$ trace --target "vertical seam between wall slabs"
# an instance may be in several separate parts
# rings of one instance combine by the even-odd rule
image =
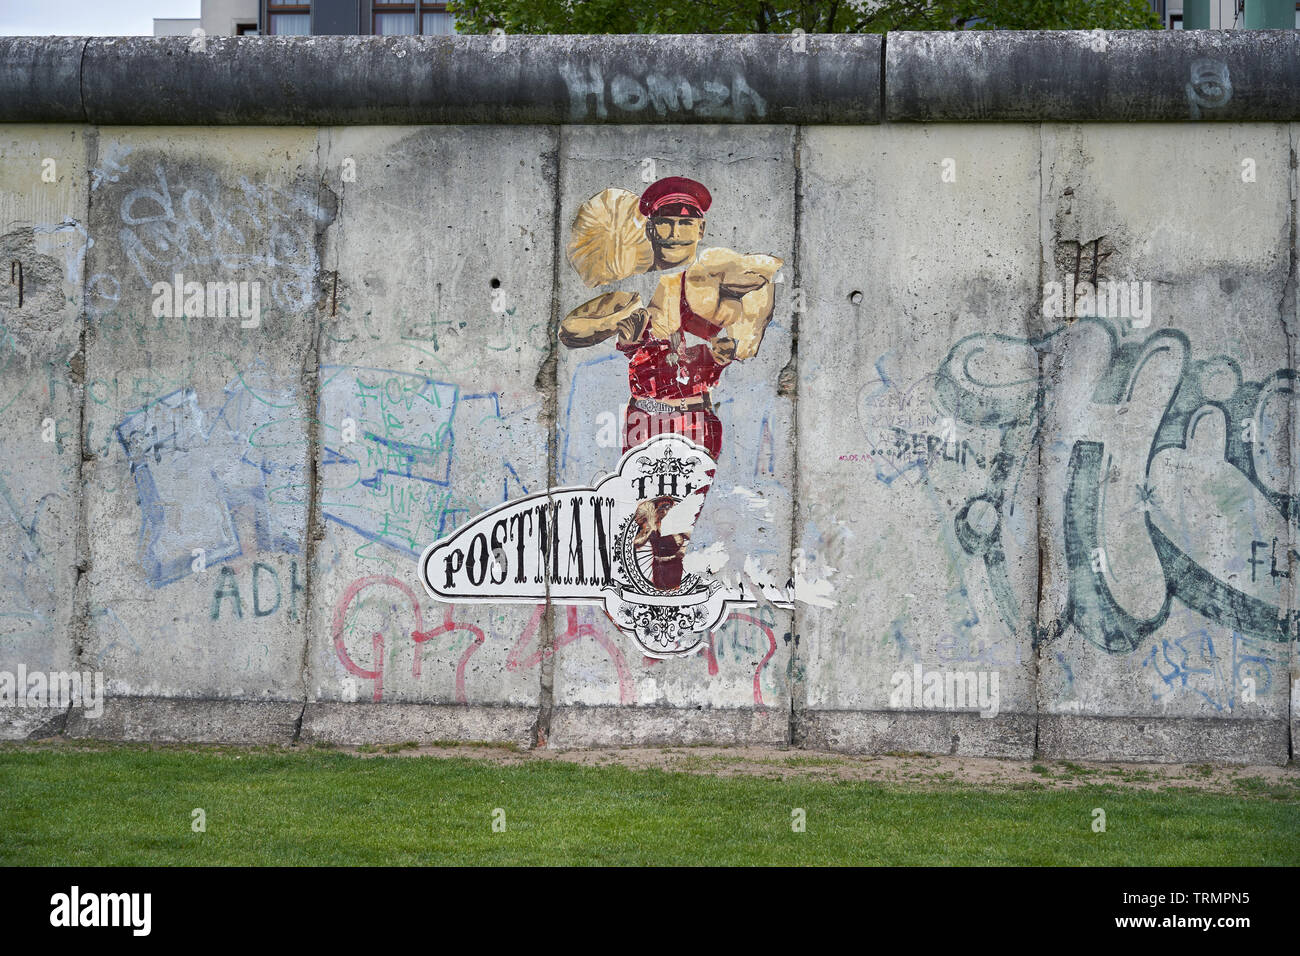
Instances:
[[[791,536],[788,560],[792,566],[799,542],[800,504],[800,453],[799,402],[800,384],[798,354],[800,323],[800,313],[792,310],[790,357],[786,367],[792,369],[794,382],[791,394],[792,457],[791,502]],[[803,126],[795,124],[793,134],[794,185],[792,259],[792,289],[802,290],[800,265],[801,261],[803,186],[802,164]],[[791,612],[791,656],[787,689],[790,701],[787,731],[787,744],[798,747],[800,739],[797,710],[800,654],[801,613],[796,592]],[[801,297],[806,305],[806,293]],[[795,569],[791,566],[791,579]]]
[[[311,650],[315,619],[315,574],[316,542],[323,539],[318,499],[320,492],[317,462],[321,449],[320,340],[324,321],[323,314],[326,238],[329,226],[318,223],[318,231],[314,237],[320,263],[315,280],[318,285],[307,324],[308,340],[302,366],[301,381],[310,403],[307,413],[307,454],[306,458],[308,498],[303,559],[302,649],[299,674],[302,692],[302,705],[291,740],[296,743],[300,738],[310,693]],[[330,127],[317,127],[315,149],[316,209],[321,209],[321,193],[327,188],[321,160],[322,138],[332,136]],[[335,212],[332,223],[342,229],[342,186],[335,196]],[[337,288],[337,262],[335,262],[334,288]]]
[[[879,99],[877,106],[876,122],[881,125],[888,120],[887,111],[887,97],[886,86],[888,73],[887,68],[888,32],[880,34],[879,80],[877,88]]]
[[[89,336],[89,285],[88,280],[90,248],[88,243],[78,278],[81,287],[77,320],[78,350],[81,362],[80,400],[78,404],[78,445],[75,463],[75,493],[77,497],[77,514],[74,544],[76,578],[74,586],[72,617],[69,630],[72,639],[73,663],[79,667],[85,667],[91,627],[89,592],[89,574],[93,570],[89,534],[88,496],[85,489],[87,461],[93,461],[87,431],[89,391],[87,387]],[[86,129],[85,222],[87,241],[90,234],[93,174],[98,165],[99,151],[99,130],[88,125]]]
[[[89,45],[93,38],[87,37],[83,44],[78,69],[78,89],[83,121],[89,124],[89,119],[84,87],[85,67],[85,60]]]
[[[552,492],[558,481],[558,458],[556,452],[558,444],[558,336],[560,316],[560,270],[562,231],[561,225],[563,193],[562,160],[566,127],[562,124],[554,126],[554,159],[550,167],[553,177],[552,232],[552,290],[548,329],[547,350],[535,382],[543,392],[543,414],[546,442],[547,507],[549,513],[552,500]],[[550,575],[544,574],[545,602],[538,637],[541,660],[539,664],[538,688],[539,692],[537,717],[531,732],[530,744],[533,748],[546,747],[549,741],[554,705],[555,639],[555,609],[551,599]]]
[[[1033,743],[1032,756],[1037,757],[1039,753],[1041,724],[1040,679],[1040,653],[1043,630],[1040,620],[1044,586],[1044,568],[1045,552],[1043,546],[1044,519],[1043,512],[1043,446],[1046,439],[1044,362],[1042,350],[1033,347],[1032,351],[1037,368],[1038,439],[1035,443],[1036,476],[1035,542],[1036,576],[1035,598],[1029,625],[1030,647],[1030,665],[1029,672],[1033,721]],[[1044,170],[1044,123],[1040,121],[1037,125],[1038,139],[1038,185],[1039,189],[1037,243],[1038,256],[1037,287],[1034,302],[1040,302],[1046,278],[1046,252],[1045,221],[1047,197]],[[1035,318],[1032,309],[1026,320],[1026,327],[1032,342],[1035,337]]]
[[[1297,289],[1298,276],[1297,235],[1297,180],[1300,176],[1295,141],[1295,123],[1287,123],[1288,141],[1287,171],[1289,210],[1288,272],[1279,311],[1287,348],[1287,368],[1296,369],[1296,354],[1292,328],[1289,322],[1288,307],[1300,311],[1300,293]],[[1295,740],[1293,732],[1293,716],[1297,704],[1294,698],[1297,682],[1294,678],[1297,651],[1300,647],[1300,634],[1297,630],[1296,598],[1297,590],[1296,576],[1297,568],[1291,556],[1295,554],[1296,540],[1294,515],[1287,523],[1289,580],[1291,584],[1288,614],[1288,656],[1284,718],[1288,761],[1295,759]],[[1296,400],[1294,392],[1288,407],[1289,484],[1293,498],[1300,492],[1295,451],[1297,446]]]

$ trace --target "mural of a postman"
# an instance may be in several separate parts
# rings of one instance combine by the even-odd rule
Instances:
[[[780,259],[764,254],[741,254],[725,248],[701,248],[712,198],[705,185],[682,176],[655,181],[639,196],[622,188],[608,188],[581,204],[569,233],[568,260],[588,287],[619,285],[571,310],[561,322],[559,341],[570,349],[615,348],[627,358],[628,401],[621,422],[622,456],[594,486],[565,488],[504,503],[431,546],[421,561],[421,576],[430,595],[443,601],[598,603],[647,656],[665,658],[693,653],[733,607],[754,603],[753,582],[715,580],[706,571],[689,571],[685,558],[726,438],[712,399],[730,365],[756,356],[773,315]],[[763,585],[763,600],[789,608],[791,594]]]
[[[756,356],[773,311],[775,295],[772,279],[783,262],[768,255],[740,255],[720,247],[698,254],[712,197],[702,184],[679,176],[658,180],[639,198],[623,189],[606,189],[581,207],[569,246],[569,260],[588,286],[604,285],[647,272],[653,295],[621,291],[599,296],[571,311],[561,324],[560,341],[568,347],[589,347],[615,337],[615,347],[628,357],[629,398],[623,431],[624,453],[660,434],[682,435],[701,447],[716,461],[723,445],[722,424],[713,409],[711,394],[729,364]],[[651,579],[657,590],[672,590],[680,586],[682,558],[690,536],[689,530],[662,534],[660,516],[668,501],[643,502],[635,520],[654,557]],[[702,499],[708,486],[695,491]]]

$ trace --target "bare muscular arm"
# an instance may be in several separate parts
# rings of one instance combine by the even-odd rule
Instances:
[[[560,342],[570,348],[587,347],[598,344],[617,334],[619,344],[624,345],[633,343],[639,339],[649,319],[648,313],[643,309],[639,309],[630,315],[622,319],[612,328],[579,326],[572,330],[566,329],[563,323],[559,333]]]
[[[635,330],[637,323],[628,324],[628,320],[644,313],[639,295],[620,292],[614,292],[599,296],[574,309],[562,320],[559,335],[560,342],[570,348],[590,347],[606,340],[616,334],[621,334],[620,329]]]

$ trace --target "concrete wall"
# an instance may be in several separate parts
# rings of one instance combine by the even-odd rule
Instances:
[[[485,38],[188,41],[0,40],[0,346],[0,672],[101,671],[107,684],[104,714],[0,707],[0,733],[173,740],[510,740],[529,745],[727,742],[1013,756],[1286,762],[1300,715],[1293,565],[1298,484],[1292,462],[1300,44],[1293,35],[1013,34],[814,38],[513,38],[499,51]],[[610,185],[640,192],[651,179],[676,174],[705,182],[714,196],[705,244],[782,257],[775,313],[758,356],[727,370],[714,396],[727,441],[692,547],[716,546],[779,581],[796,580],[794,610],[766,602],[727,618],[696,656],[653,661],[593,606],[435,603],[418,584],[416,561],[426,545],[509,498],[589,482],[618,463],[601,423],[627,401],[626,364],[612,348],[569,351],[556,343],[559,318],[589,295],[563,255],[578,204]],[[261,283],[261,322],[154,316],[154,285],[185,279]],[[1055,314],[1068,278],[1136,283],[1127,316]],[[960,675],[997,694],[995,707],[953,702],[943,684]]]

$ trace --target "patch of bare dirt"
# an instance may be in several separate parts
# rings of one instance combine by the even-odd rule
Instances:
[[[618,766],[634,770],[654,769],[674,773],[829,781],[862,781],[926,788],[965,786],[987,789],[1068,790],[1091,785],[1151,791],[1172,788],[1300,801],[1300,766],[1294,761],[1286,766],[1033,761],[904,753],[863,755],[758,747],[642,747],[526,750],[494,743],[397,744],[350,746],[240,747],[235,745],[129,744],[56,739],[0,744],[0,749],[100,750],[127,747],[232,753],[249,752],[340,752],[363,758],[394,757],[464,758],[511,766],[540,761],[555,761],[595,767]]]
[[[956,785],[1000,789],[1071,789],[1083,786],[1106,785],[1145,790],[1179,787],[1226,793],[1294,791],[1293,796],[1300,801],[1300,767],[1109,763],[1058,761],[1027,761],[915,754],[854,755],[802,750],[786,750],[752,747],[724,748],[664,748],[591,749],[534,753],[540,758],[598,766],[618,765],[636,769],[654,768],[670,772],[842,781],[864,781],[932,787]]]
[[[804,779],[830,781],[865,781],[923,787],[967,786],[991,789],[1064,790],[1087,786],[1103,786],[1152,791],[1173,787],[1238,795],[1261,795],[1300,801],[1300,767],[1294,762],[1284,767],[1236,765],[1030,761],[906,753],[859,755],[803,750],[756,747],[636,747],[559,750],[515,750],[493,745],[415,746],[405,745],[340,749],[366,756],[399,755],[480,759],[503,765],[549,760],[599,767],[610,766],[718,776],[752,776],[773,779]]]

